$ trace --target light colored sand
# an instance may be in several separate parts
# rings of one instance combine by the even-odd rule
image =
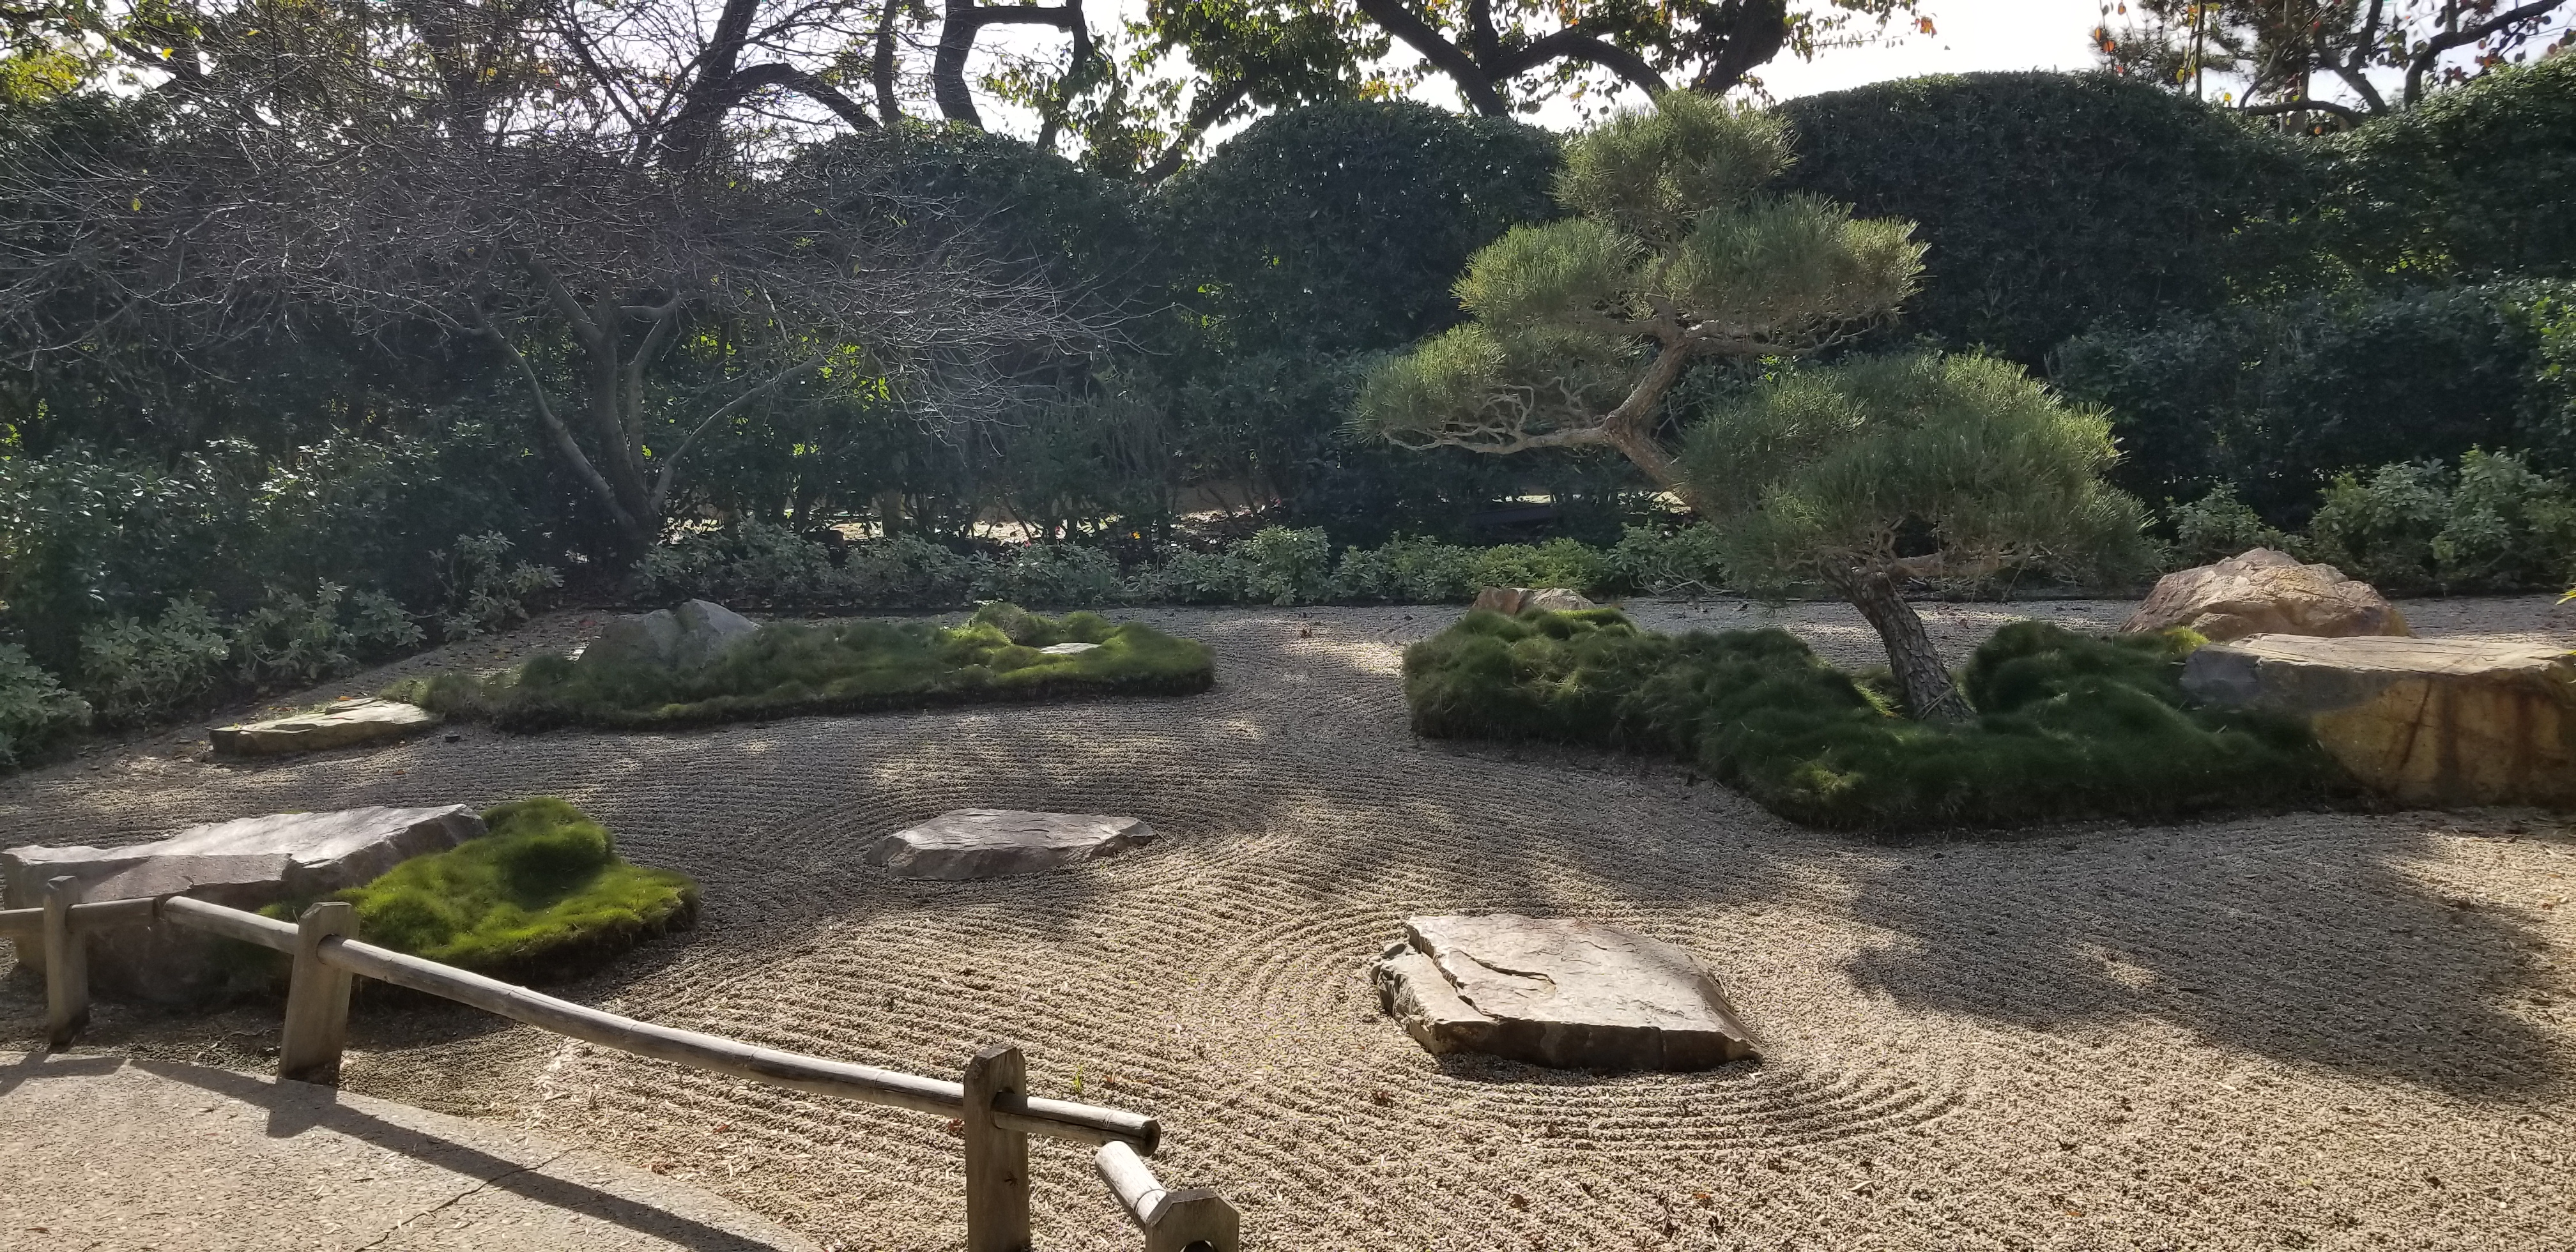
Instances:
[[[1400,645],[1446,623],[1454,609],[1149,612],[1217,648],[1220,687],[1198,698],[796,721],[672,735],[428,738],[379,752],[224,765],[168,738],[0,785],[0,828],[23,840],[135,839],[183,823],[284,808],[567,796],[608,820],[633,858],[696,873],[708,887],[707,925],[572,993],[630,1014],[918,1072],[951,1073],[987,1038],[1026,1043],[1036,1088],[1160,1113],[1167,1180],[1215,1184],[1243,1205],[1253,1247],[1384,1252],[1664,1248],[2572,1248],[2576,1233],[2576,839],[2558,819],[2518,812],[2293,815],[2151,828],[2108,823],[1897,849],[1797,828],[1671,765],[1608,756],[1420,742],[1408,733],[1396,673]],[[948,1249],[959,1241],[955,1140],[933,1119],[754,1090],[440,1010],[362,1010],[351,1089],[524,1126],[695,1181],[824,1241],[855,1249]],[[1491,910],[1597,916],[1703,952],[1771,1050],[1764,1061],[1700,1075],[1599,1077],[1428,1057],[1378,1014],[1365,969],[1406,913]],[[966,805],[1137,814],[1165,837],[1155,848],[1056,876],[981,884],[895,883],[858,863],[870,838]],[[273,1009],[161,1020],[107,1008],[91,1041],[123,1052],[255,1067],[275,1038]],[[1077,1151],[1042,1147],[1035,1172],[1042,1248],[1134,1248]],[[1729,602],[1641,609],[1650,626],[1786,622],[1848,662],[1875,654],[1856,617],[1833,605],[1766,611]],[[2576,639],[2576,618],[2529,598],[2408,604],[2420,630]],[[2126,604],[1932,606],[1935,635],[1955,651],[2017,612],[2110,625]],[[31,1037],[41,1008],[23,977],[0,994],[0,1040]]]

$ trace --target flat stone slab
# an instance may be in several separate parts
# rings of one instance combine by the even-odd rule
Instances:
[[[1383,1007],[1430,1053],[1474,1052],[1558,1068],[1610,1071],[1705,1069],[1757,1055],[1757,1045],[1702,964],[1685,949],[1624,929],[1580,919],[1537,919],[1515,914],[1413,917],[1404,922],[1404,937],[1385,950],[1373,971]]]
[[[2429,804],[2508,803],[2576,806],[2576,657],[2554,645],[2473,640],[2384,637],[2321,638],[2265,633],[2200,649],[2188,660],[2181,683],[2188,693],[2210,703],[2306,717],[2323,747],[2362,783],[2406,802]]]
[[[1082,642],[1070,642],[1047,646],[1037,650],[1041,653],[1053,655],[1078,655],[1099,648],[1101,644]]]
[[[439,716],[415,705],[382,699],[362,699],[334,706],[326,710],[209,729],[210,742],[216,754],[231,756],[266,756],[316,751],[397,740],[438,724]]]
[[[47,881],[65,875],[80,880],[90,901],[184,894],[245,910],[363,885],[410,857],[446,850],[486,832],[480,816],[463,804],[427,808],[379,807],[259,816],[186,828],[160,840],[112,848],[28,845],[0,850],[0,908],[37,907]],[[197,931],[167,926],[126,926],[95,932],[89,940],[93,983],[102,991],[175,1006],[196,1003],[226,991],[234,974],[218,939]]]
[[[815,1243],[676,1177],[657,1175],[501,1122],[452,1117],[326,1087],[191,1065],[74,1053],[41,1057],[1,1051],[0,1248],[192,1249],[207,1252],[368,1248],[386,1252],[821,1252]]]
[[[870,848],[865,859],[903,878],[954,881],[1001,877],[1043,872],[1119,853],[1151,842],[1157,836],[1142,819],[1118,816],[961,808],[919,825],[885,836]]]

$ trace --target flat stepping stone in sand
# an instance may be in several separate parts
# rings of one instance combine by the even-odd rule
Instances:
[[[1039,873],[1111,855],[1151,842],[1156,835],[1144,821],[1131,817],[962,808],[880,839],[864,859],[903,878],[956,881]]]
[[[1705,1069],[1756,1055],[1756,1043],[1696,957],[1682,948],[1619,928],[1580,919],[1535,919],[1515,914],[1410,917],[1404,924],[1405,937],[1387,948],[1373,970],[1383,1006],[1428,1052],[1475,1052],[1552,1067],[1609,1071]]]
[[[230,756],[264,756],[317,751],[396,740],[439,723],[439,716],[413,704],[373,698],[346,702],[321,711],[208,729],[214,752]]]
[[[322,812],[275,814],[190,827],[156,841],[113,848],[28,845],[0,850],[0,908],[40,906],[46,882],[63,875],[78,879],[91,902],[182,894],[249,911],[282,901],[307,900],[371,881],[406,859],[449,849],[487,832],[480,816],[465,805],[429,808],[374,807]],[[241,963],[223,950],[224,941],[198,930],[158,925],[116,927],[93,932],[89,939],[92,977],[102,991],[167,1005],[189,1005],[226,992]],[[20,948],[21,960],[34,960],[31,948]]]

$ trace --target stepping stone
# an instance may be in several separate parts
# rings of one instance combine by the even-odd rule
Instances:
[[[1757,1044],[1698,960],[1687,950],[1623,929],[1581,919],[1536,919],[1514,914],[1427,917],[1406,919],[1403,938],[1387,948],[1373,969],[1383,1008],[1431,1053],[1475,1052],[1549,1067],[1606,1071],[1706,1069],[1756,1055]]]
[[[191,827],[156,841],[115,848],[28,845],[0,850],[0,908],[38,907],[47,881],[66,875],[82,881],[88,901],[183,894],[248,911],[284,901],[307,900],[369,882],[410,857],[443,851],[486,832],[480,816],[465,805],[434,808],[372,808],[270,815]],[[93,982],[103,991],[167,1005],[189,1005],[223,994],[242,971],[217,938],[202,932],[158,924],[116,927],[92,933],[90,945]]]
[[[2385,637],[2320,638],[2283,634],[2265,634],[2201,648],[2187,662],[2181,682],[2187,692],[2208,703],[2265,710],[2305,718],[2328,753],[2360,782],[2409,804],[2493,804],[2576,805],[2576,659],[2563,646],[2482,640]]]
[[[882,838],[866,853],[866,863],[885,867],[900,878],[958,881],[1046,872],[1114,854],[1152,842],[1156,834],[1139,818],[1091,814],[1073,814],[962,808]]]
[[[267,756],[316,751],[397,740],[439,723],[439,716],[415,705],[382,699],[362,699],[339,704],[322,711],[209,729],[209,738],[216,754],[229,756]]]
[[[1078,655],[1099,648],[1100,643],[1070,642],[1045,647],[1038,649],[1039,653],[1054,655]]]

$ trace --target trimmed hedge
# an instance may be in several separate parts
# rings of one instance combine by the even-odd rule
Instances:
[[[409,859],[366,885],[328,896],[355,905],[359,937],[369,943],[485,974],[525,982],[559,981],[593,971],[648,938],[694,926],[699,900],[698,886],[683,874],[629,864],[616,855],[611,833],[569,803],[549,796],[496,806],[483,814],[489,833],[444,852]],[[292,916],[288,906],[272,906],[271,914]]]
[[[2168,309],[2215,307],[2228,293],[2238,230],[2308,200],[2313,180],[2296,146],[2247,127],[2218,110],[2135,81],[2104,75],[2032,71],[1912,78],[1794,99],[1778,106],[1795,127],[1798,160],[1786,180],[1794,187],[1852,204],[1861,217],[1897,216],[1914,220],[1929,247],[1923,291],[1908,307],[1897,334],[1927,333],[1951,349],[1981,346],[2035,367],[2053,345],[2107,317],[2143,319]]]
[[[2489,274],[2576,277],[2576,131],[2576,57],[2560,55],[2525,66],[2504,67],[2459,87],[2436,91],[2415,107],[2378,119],[2328,141],[2326,166],[2334,185],[2318,224],[2325,246],[2366,271],[2436,279]]]
[[[1537,739],[1681,757],[1792,820],[1814,825],[1889,833],[2091,817],[2160,817],[2213,809],[2292,806],[2336,793],[2341,776],[2301,724],[2195,705],[2178,688],[2182,658],[2201,641],[2186,632],[2092,640],[2036,620],[2009,624],[1981,646],[1963,676],[1963,690],[1980,715],[1972,725],[1949,729],[1899,718],[1877,683],[1837,671],[1783,630],[1663,635],[1644,632],[1613,609],[1507,616],[1480,611],[1407,650],[1403,671],[1415,729],[1426,736]]]
[[[1006,603],[985,604],[965,625],[946,629],[924,622],[770,623],[701,670],[679,670],[643,662],[548,655],[489,678],[456,674],[399,682],[384,693],[453,717],[485,719],[505,731],[532,732],[563,726],[639,729],[983,702],[1056,700],[1104,695],[1184,695],[1206,690],[1214,681],[1207,648],[1136,623],[1117,625],[1088,612],[1048,620]],[[1040,649],[1068,642],[1099,645],[1073,654],[1048,654]]]

